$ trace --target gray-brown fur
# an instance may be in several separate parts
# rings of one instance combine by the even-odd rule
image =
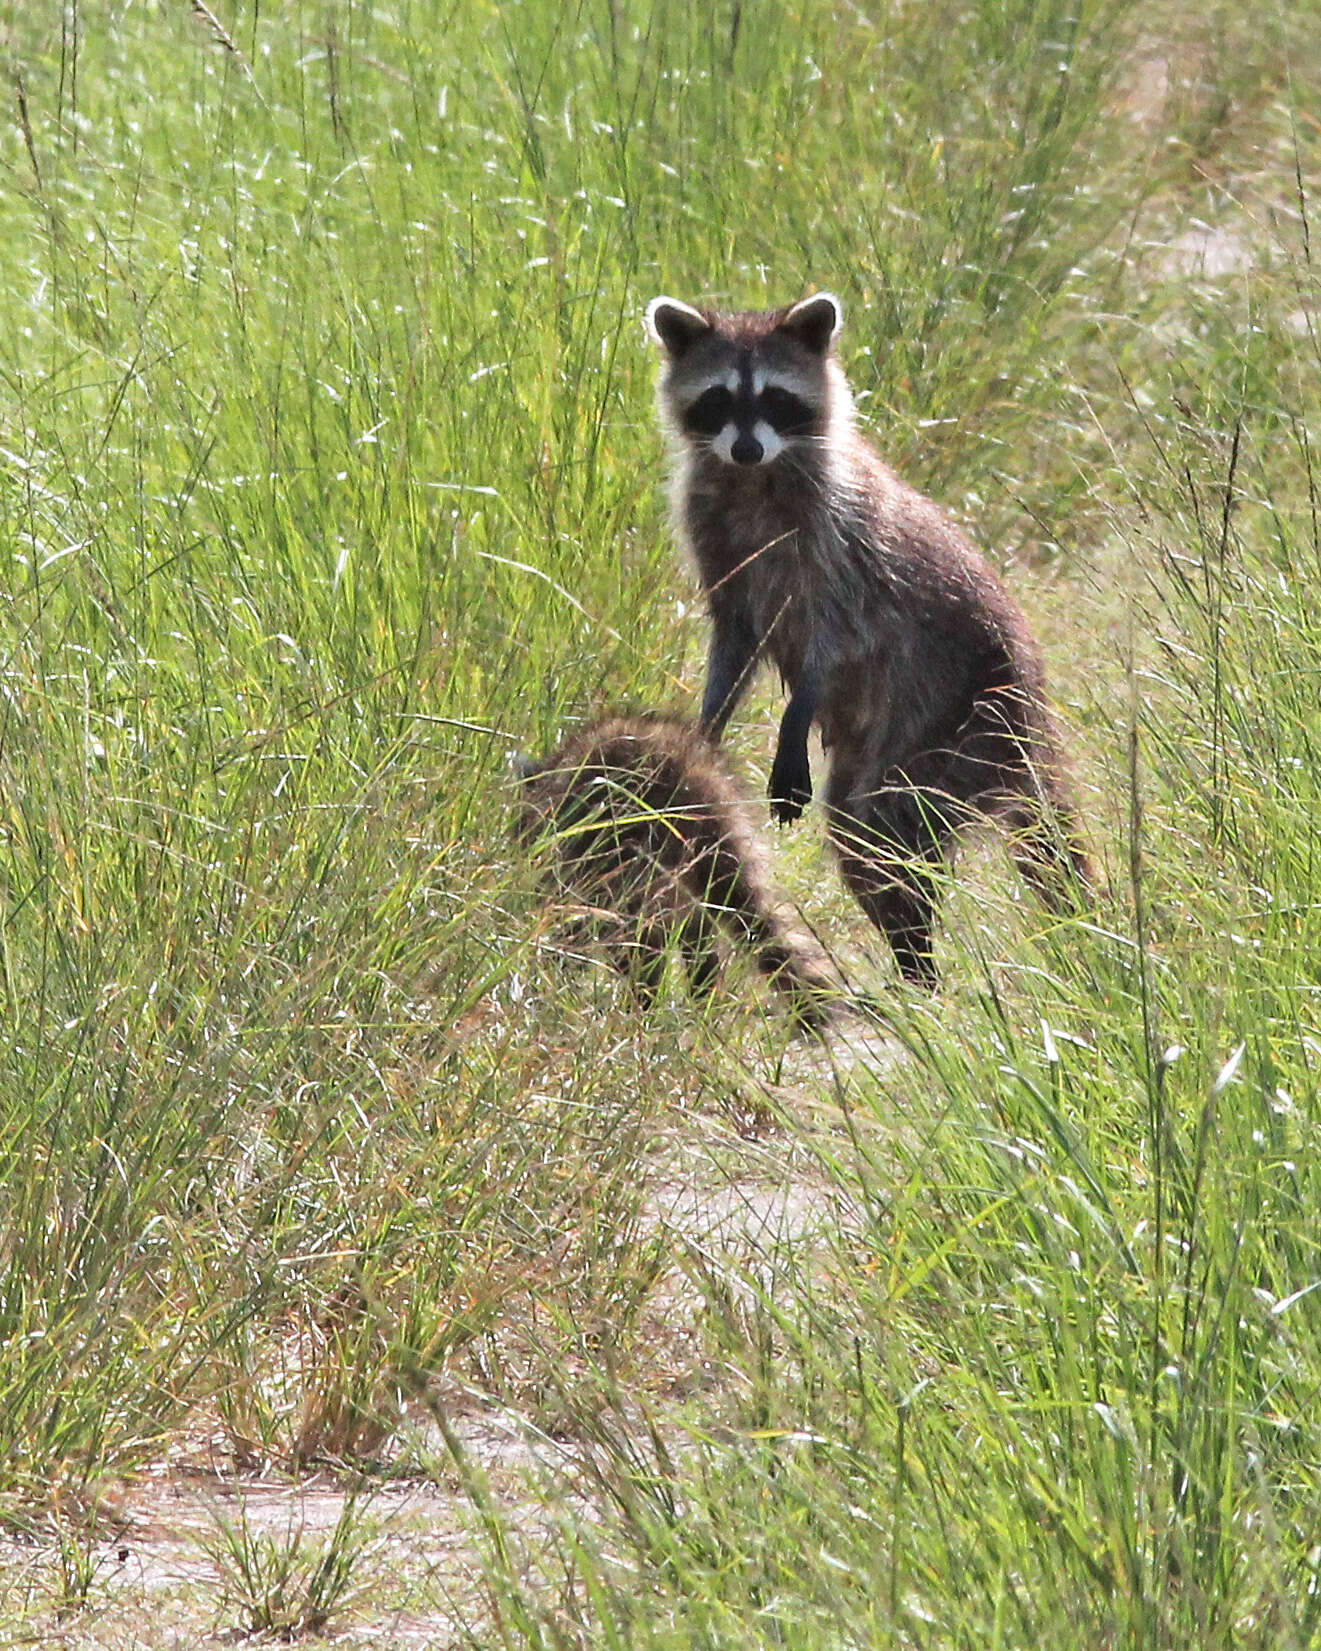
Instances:
[[[761,658],[771,658],[790,692],[771,776],[772,809],[783,822],[797,817],[812,793],[806,736],[816,723],[829,759],[827,822],[846,882],[890,943],[906,978],[932,985],[933,874],[967,822],[990,816],[1008,827],[1017,864],[1052,907],[1066,908],[1089,883],[1090,871],[1076,834],[1058,733],[1046,704],[1042,657],[1023,615],[981,555],[939,506],[897,477],[856,429],[851,394],[832,349],[840,313],[837,300],[822,294],[788,310],[727,315],[657,299],[647,318],[665,356],[660,408],[675,449],[674,503],[677,522],[706,593],[714,626],[702,722],[717,739]],[[780,436],[765,423],[766,382],[787,386],[812,417]],[[691,423],[723,387],[732,412],[721,436],[694,433]]]
[[[720,967],[718,939],[721,931],[749,951],[760,971],[793,1001],[801,1018],[815,1024],[824,1020],[828,999],[840,995],[819,949],[790,926],[773,883],[767,854],[739,788],[709,741],[693,725],[651,716],[620,716],[586,726],[544,760],[524,765],[520,774],[519,834],[544,843],[557,887],[590,915],[613,960],[647,1001],[659,985],[669,943],[676,940],[694,992],[708,992]]]

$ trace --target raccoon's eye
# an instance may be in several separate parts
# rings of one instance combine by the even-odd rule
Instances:
[[[811,406],[789,390],[775,385],[768,385],[759,397],[759,410],[774,431],[781,436],[803,433],[809,430],[815,421],[815,413]]]
[[[685,428],[695,434],[711,436],[717,435],[732,418],[735,398],[727,388],[718,385],[708,388],[685,411],[683,418]]]

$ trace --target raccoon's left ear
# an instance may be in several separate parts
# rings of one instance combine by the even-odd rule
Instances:
[[[711,331],[711,324],[707,317],[691,306],[669,297],[661,296],[651,301],[647,308],[645,318],[649,335],[673,358],[678,358],[697,340]]]
[[[843,308],[839,299],[829,292],[814,295],[792,306],[775,331],[786,333],[817,354],[825,355],[840,331],[843,319]]]

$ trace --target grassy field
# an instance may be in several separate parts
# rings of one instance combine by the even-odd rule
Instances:
[[[195,1646],[208,1634],[334,1632],[372,1646],[1291,1649],[1321,1644],[1321,1098],[1321,498],[1321,297],[1311,243],[1321,140],[1321,5],[1038,0],[836,3],[267,0],[7,1],[0,21],[0,1349],[0,1643]],[[706,624],[668,532],[643,306],[657,292],[757,306],[828,286],[846,302],[843,351],[866,421],[894,462],[970,524],[1042,633],[1109,892],[1089,921],[1048,923],[991,849],[970,853],[946,902],[940,999],[911,1002],[840,886],[813,819],[776,841],[785,882],[854,980],[883,994],[885,1026],[812,1047],[741,970],[702,1014],[674,986],[643,1016],[598,959],[567,955],[508,836],[508,760],[609,706],[694,706]],[[764,786],[778,699],[767,681],[731,740],[752,786]]]

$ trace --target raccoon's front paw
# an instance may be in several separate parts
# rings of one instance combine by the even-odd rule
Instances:
[[[812,797],[812,783],[809,763],[805,752],[787,754],[782,750],[778,750],[773,764],[769,788],[772,816],[780,824],[790,823],[800,818],[805,807]]]

